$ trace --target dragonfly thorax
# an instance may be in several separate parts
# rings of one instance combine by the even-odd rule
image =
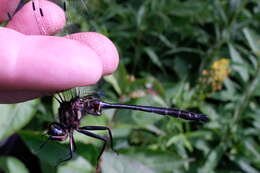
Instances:
[[[69,129],[76,129],[79,127],[80,121],[84,116],[88,114],[93,115],[101,115],[101,104],[100,100],[92,96],[86,96],[84,97],[78,97],[74,98],[69,101],[62,102],[60,105],[59,110],[59,120],[61,124],[65,127]]]
[[[61,124],[65,127],[69,129],[76,129],[79,127],[80,123],[80,121],[84,115],[86,115],[85,109],[84,108],[85,106],[83,101],[79,98],[76,98],[72,99],[70,101],[62,102],[59,108],[59,120]]]

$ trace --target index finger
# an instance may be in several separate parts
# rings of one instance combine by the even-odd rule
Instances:
[[[10,18],[8,16],[13,14],[18,6],[18,5],[20,1],[21,0],[0,0],[0,23],[4,21],[6,21]]]
[[[66,20],[64,12],[61,8],[54,3],[47,0],[33,0],[35,1],[30,1],[23,6],[12,18],[9,22],[6,27],[13,29],[21,33],[28,35],[53,35],[57,33],[64,27]]]

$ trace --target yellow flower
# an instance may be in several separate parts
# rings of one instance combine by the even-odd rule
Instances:
[[[230,72],[229,63],[229,59],[223,58],[222,58],[218,60],[213,63],[211,67],[212,76],[214,80],[214,81],[219,82],[223,82],[228,76]]]
[[[222,86],[222,85],[224,81],[228,76],[230,72],[231,71],[229,66],[230,62],[230,60],[226,58],[223,58],[219,59],[214,62],[213,63],[208,70],[203,70],[202,73],[202,77],[200,80],[200,81],[208,86],[214,91],[216,91],[221,90]]]

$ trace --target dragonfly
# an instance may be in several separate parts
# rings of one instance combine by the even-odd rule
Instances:
[[[207,115],[195,113],[183,110],[172,108],[159,107],[149,106],[135,105],[115,103],[110,103],[102,101],[100,98],[94,95],[78,96],[73,97],[67,101],[62,95],[58,94],[59,97],[54,98],[60,103],[58,110],[58,122],[54,122],[50,124],[47,130],[48,140],[63,141],[69,138],[69,151],[68,156],[64,159],[60,161],[60,163],[72,159],[74,153],[76,149],[75,145],[76,146],[73,133],[76,131],[90,137],[95,138],[102,141],[103,145],[97,158],[97,164],[105,150],[107,145],[110,141],[111,150],[115,151],[113,147],[113,140],[112,133],[110,128],[105,126],[86,126],[80,127],[80,121],[86,116],[92,115],[95,116],[101,116],[103,111],[109,109],[126,109],[153,113],[180,119],[189,120],[201,123],[207,122],[209,120]],[[107,131],[109,136],[102,136],[94,133],[91,131]]]
[[[74,138],[74,132],[76,131],[90,137],[95,138],[102,141],[103,145],[97,158],[97,161],[99,161],[106,148],[107,144],[110,142],[111,149],[114,151],[113,145],[113,141],[112,132],[110,128],[105,126],[80,126],[80,123],[83,118],[89,115],[97,116],[101,116],[104,110],[113,109],[125,109],[148,112],[181,119],[195,121],[201,123],[208,122],[208,115],[200,114],[178,109],[172,108],[158,107],[150,106],[134,105],[115,103],[110,103],[102,101],[100,98],[94,95],[90,95],[80,96],[80,94],[77,95],[68,100],[59,93],[56,98],[60,105],[58,109],[58,121],[50,124],[47,130],[48,139],[45,143],[40,146],[41,149],[45,145],[48,140],[63,141],[69,139],[69,151],[68,156],[64,159],[60,161],[60,163],[72,159],[73,154],[76,150],[76,146]],[[38,22],[40,20],[44,20],[45,13],[44,9],[42,5],[42,0],[32,0],[32,9],[34,13],[36,20],[38,24],[42,31],[45,31],[44,27],[43,22]],[[61,7],[66,12],[68,9],[68,5],[76,5],[73,3],[80,3],[86,11],[86,1],[82,0],[48,0],[55,3]],[[107,131],[108,136],[102,136],[94,133],[91,131]],[[17,11],[22,8],[22,6],[28,1],[21,0],[16,10]],[[8,16],[11,19],[12,16],[9,13]]]

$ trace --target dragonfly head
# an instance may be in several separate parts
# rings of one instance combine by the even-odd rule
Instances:
[[[48,130],[47,131],[47,135],[51,138],[49,139],[61,141],[65,140],[68,136],[68,132],[67,131],[61,124],[57,123],[51,123],[49,126]]]

